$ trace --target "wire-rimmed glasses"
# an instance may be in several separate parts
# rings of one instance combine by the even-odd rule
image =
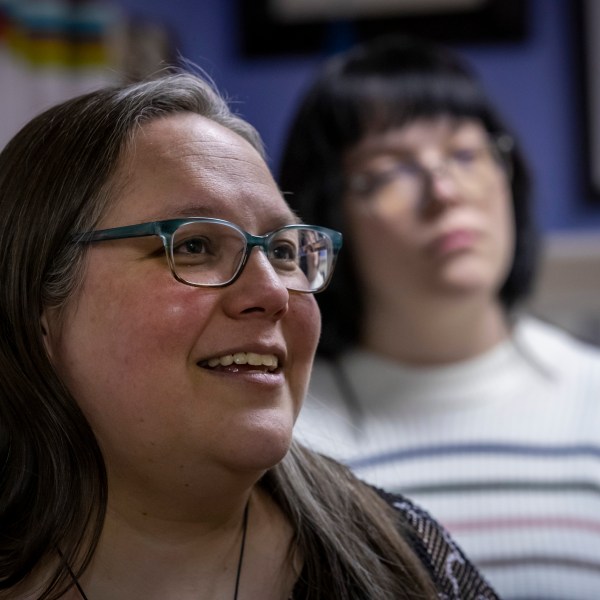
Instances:
[[[374,172],[358,172],[350,175],[347,179],[347,190],[351,195],[372,208],[378,208],[370,205],[378,203],[378,193],[388,186],[393,185],[394,193],[393,198],[388,196],[380,201],[387,203],[397,203],[418,205],[426,201],[433,179],[438,176],[447,176],[462,190],[476,189],[487,177],[501,169],[509,180],[512,176],[512,167],[509,156],[515,142],[507,135],[501,135],[468,145],[461,145],[448,151],[438,165],[433,168],[424,166],[412,155],[399,155],[384,168]]]
[[[264,235],[253,235],[230,222],[222,219],[197,217],[193,218],[163,220],[75,234],[73,241],[77,243],[90,243],[135,237],[158,236],[162,241],[170,269],[175,279],[185,284],[198,287],[223,287],[231,284],[239,277],[254,247],[261,249],[287,289],[294,292],[315,293],[325,289],[333,273],[337,256],[342,244],[342,233],[323,227],[300,224],[287,225]]]

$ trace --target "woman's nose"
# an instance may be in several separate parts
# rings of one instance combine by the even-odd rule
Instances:
[[[231,300],[228,309],[237,315],[247,315],[254,314],[266,316],[279,320],[288,310],[289,297],[290,293],[263,251],[258,248],[253,248],[250,254],[242,272],[239,277],[232,285],[225,289],[231,291]]]
[[[443,206],[456,203],[460,197],[458,186],[452,174],[445,164],[441,163],[431,167],[424,168],[425,179],[421,201],[421,207],[424,211]]]

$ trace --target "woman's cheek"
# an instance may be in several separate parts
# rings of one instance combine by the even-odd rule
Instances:
[[[290,312],[295,313],[294,316],[296,330],[304,339],[305,345],[309,353],[314,354],[318,343],[321,330],[321,314],[316,300],[313,294],[301,294],[297,303],[290,302]]]

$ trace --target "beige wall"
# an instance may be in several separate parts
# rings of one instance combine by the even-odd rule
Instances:
[[[600,344],[600,232],[549,234],[544,243],[543,259],[536,290],[529,304],[530,311],[548,320],[564,327],[579,337]]]

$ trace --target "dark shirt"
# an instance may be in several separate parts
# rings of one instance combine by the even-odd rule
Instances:
[[[467,558],[445,530],[425,511],[419,508],[403,496],[389,493],[376,489],[380,496],[398,512],[408,534],[413,549],[432,579],[440,600],[500,600],[497,595],[476,568]],[[309,583],[304,572],[300,576],[293,590],[292,600],[305,600],[309,595]],[[360,600],[377,600],[375,599],[364,599],[360,596]]]

